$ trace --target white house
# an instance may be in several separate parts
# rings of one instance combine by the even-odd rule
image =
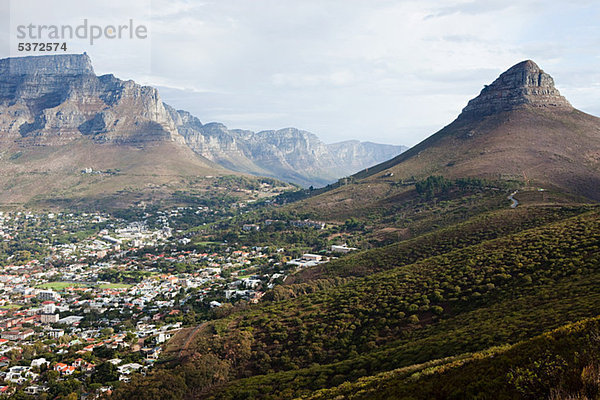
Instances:
[[[31,367],[41,367],[42,365],[46,365],[46,366],[50,363],[44,358],[39,358],[31,361]]]

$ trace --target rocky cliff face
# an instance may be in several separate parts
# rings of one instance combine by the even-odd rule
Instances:
[[[16,58],[0,60],[0,105],[3,110],[0,120],[0,128],[3,138],[25,138],[48,145],[58,145],[85,135],[104,142],[139,142],[159,140],[173,140],[183,142],[163,104],[156,89],[139,85],[132,81],[122,81],[111,75],[97,77],[94,73],[89,57],[84,54]]]
[[[199,155],[224,167],[235,171],[274,177],[306,186],[321,186],[369,166],[386,160],[400,153],[404,148],[371,143],[349,142],[326,145],[311,133],[292,128],[257,133],[243,130],[230,130],[221,123],[202,124],[200,120],[186,111],[179,111],[163,103],[156,88],[139,85],[132,81],[123,81],[111,75],[96,76],[89,57],[83,54],[15,58],[0,60],[0,140],[36,145],[59,146],[85,137],[95,142],[119,144],[135,144],[151,142],[175,142],[186,145]]]
[[[463,110],[461,117],[476,118],[512,109],[521,105],[528,105],[536,107],[544,107],[552,109],[573,109],[570,104],[559,92],[555,87],[553,78],[542,70],[532,60],[527,60],[515,65],[502,74],[491,84],[483,89],[478,97],[471,100]]]
[[[409,148],[405,146],[398,146],[381,144],[370,142],[362,142],[354,140],[330,144],[328,146],[329,149],[339,162],[346,167],[355,171],[359,171],[367,167],[376,165],[382,161],[391,159]]]
[[[229,130],[225,125],[218,123],[211,123],[204,125],[196,118],[192,117],[185,111],[175,111],[171,108],[171,113],[177,113],[172,119],[177,122],[178,131],[184,138],[189,147],[202,156],[232,170],[254,174],[270,176],[305,186],[322,186],[335,181],[341,177],[349,175],[362,169],[394,157],[407,148],[400,146],[384,145],[366,142],[350,141],[326,145],[314,134],[293,128],[255,132],[244,130]]]

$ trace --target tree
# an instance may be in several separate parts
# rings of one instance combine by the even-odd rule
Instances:
[[[113,328],[107,327],[108,328],[103,328],[100,332],[103,337],[107,337],[113,334],[114,332]]]
[[[187,389],[187,387],[183,377],[164,370],[158,370],[144,378],[137,375],[133,377],[132,382],[117,389],[113,394],[112,399],[117,400],[178,400],[183,399]]]
[[[92,383],[100,383],[105,384],[109,382],[117,381],[119,378],[119,374],[116,366],[109,362],[105,362],[96,368],[96,369],[92,376]]]

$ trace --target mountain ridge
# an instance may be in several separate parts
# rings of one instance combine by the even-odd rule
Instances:
[[[357,173],[352,178],[369,180],[378,179],[387,174],[394,174],[396,179],[421,178],[431,175],[444,175],[452,178],[471,176],[490,179],[513,180],[564,190],[598,200],[600,196],[600,190],[596,189],[600,183],[600,118],[587,114],[572,107],[554,86],[553,78],[528,59],[510,68],[490,85],[485,87],[478,96],[471,100],[458,117],[448,125],[397,157]]]
[[[19,57],[0,60],[0,133],[0,141],[17,142],[24,146],[46,146],[61,145],[86,137],[95,142],[131,145],[143,145],[152,142],[174,142],[189,147],[206,163],[241,173],[272,177],[305,186],[323,186],[366,167],[393,157],[405,149],[401,146],[348,143],[334,146],[335,153],[314,134],[294,128],[254,132],[228,128],[220,123],[203,124],[198,118],[183,110],[177,110],[162,101],[157,88],[140,85],[131,80],[123,81],[111,74],[96,76],[89,55],[78,54]],[[353,155],[350,159],[336,156],[349,153]]]
[[[249,130],[231,129],[219,122],[211,122],[203,125],[200,120],[186,111],[167,106],[175,121],[179,132],[184,138],[189,147],[202,156],[232,170],[277,178],[305,186],[323,186],[345,176],[350,175],[364,168],[390,158],[406,150],[408,147],[351,140],[329,144],[325,144],[313,133],[292,127],[254,132]]]

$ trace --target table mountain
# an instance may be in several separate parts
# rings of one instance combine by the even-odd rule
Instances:
[[[163,103],[156,88],[121,80],[111,75],[96,76],[89,56],[82,54],[10,58],[0,60],[0,148],[3,177],[0,186],[10,184],[12,189],[4,194],[4,201],[26,201],[33,196],[44,196],[51,193],[81,191],[76,180],[58,178],[40,184],[39,174],[69,173],[76,174],[82,169],[126,171],[149,178],[135,181],[133,186],[163,184],[165,180],[151,178],[159,176],[175,176],[222,175],[231,171],[278,178],[306,186],[323,185],[399,154],[403,149],[399,146],[353,143],[345,150],[345,144],[326,145],[313,134],[292,128],[254,133],[249,131],[231,130],[219,123],[202,124],[199,119],[185,111],[178,111]],[[100,186],[93,188],[89,186],[83,192],[101,190]]]
[[[123,81],[111,75],[96,77],[89,57],[85,54],[16,58],[0,60],[0,105],[2,109],[0,128],[4,138],[35,138],[35,142],[53,145],[84,136],[103,142],[143,142],[161,140],[184,141],[177,133],[156,89],[146,86],[141,86],[132,81]]]
[[[88,56],[84,54],[16,58],[0,60],[0,189],[0,202],[4,204],[33,202],[37,204],[96,203],[111,199],[126,206],[131,199],[152,201],[169,196],[178,190],[189,189],[192,181],[201,189],[209,185],[201,178],[233,173],[191,151],[185,144],[164,106],[156,89],[117,79],[113,75],[96,76]]]

